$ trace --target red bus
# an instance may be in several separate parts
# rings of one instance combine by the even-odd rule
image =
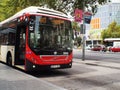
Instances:
[[[72,60],[73,56],[72,51],[72,38],[73,32],[71,26],[71,22],[68,17],[68,16],[61,12],[50,9],[32,6],[22,10],[11,17],[1,22],[0,23],[0,61],[5,63],[9,65],[10,66],[14,66],[22,69],[26,71],[42,70],[47,69],[52,69],[71,68],[72,66]]]

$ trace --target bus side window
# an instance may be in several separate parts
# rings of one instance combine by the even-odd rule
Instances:
[[[15,45],[15,33],[11,33],[10,31],[9,36],[9,40],[8,41],[10,45]]]
[[[3,40],[3,44],[6,45],[8,44],[8,34],[3,34],[4,39]]]

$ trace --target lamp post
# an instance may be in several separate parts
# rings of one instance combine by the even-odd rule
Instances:
[[[83,35],[82,40],[83,38],[82,43],[82,59],[84,62],[85,58],[85,0],[83,0],[83,28],[82,26],[83,31]]]
[[[83,10],[75,9],[75,20],[76,22],[80,22],[83,21],[83,24],[81,24],[81,28],[82,40],[82,59],[84,62],[85,58],[85,51],[86,39],[85,34],[86,28],[85,23],[90,24],[91,17],[91,13],[89,12],[85,12],[85,0],[83,0]]]

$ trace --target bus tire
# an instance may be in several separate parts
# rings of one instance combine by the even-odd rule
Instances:
[[[8,53],[7,56],[7,65],[12,66],[12,57],[10,53]]]

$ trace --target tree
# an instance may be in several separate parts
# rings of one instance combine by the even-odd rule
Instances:
[[[105,38],[120,38],[120,25],[117,25],[117,23],[115,21],[113,22],[109,25],[107,29],[103,30],[103,33],[102,31],[101,35],[103,41]]]
[[[76,39],[78,47],[81,45],[82,38],[81,37],[77,37]]]
[[[101,4],[102,5],[106,3],[110,2],[110,0],[54,0],[51,2],[50,0],[51,3],[47,3],[47,4],[49,8],[53,8],[53,9],[61,11],[65,13],[68,13],[69,12],[73,15],[75,9],[78,8],[83,10],[83,9],[85,6],[87,10],[92,12],[94,15],[96,13],[98,5]],[[52,2],[54,4],[51,4]],[[84,5],[83,3],[84,1]]]
[[[0,21],[1,21],[7,18],[7,12],[5,12],[6,8],[6,4],[7,0],[0,0]]]
[[[5,18],[7,18],[11,16],[22,9],[27,7],[30,6],[42,6],[55,9],[56,10],[61,11],[65,13],[69,13],[67,12],[71,13],[72,16],[74,12],[74,11],[76,8],[83,9],[84,5],[83,7],[83,2],[85,2],[85,5],[86,9],[92,12],[93,12],[93,15],[97,10],[98,3],[99,4],[103,4],[108,2],[108,0],[1,0],[5,2],[2,3],[5,4],[4,10],[1,10],[4,12],[0,12],[1,13],[3,13],[4,14],[5,12]],[[90,8],[91,6],[91,10]]]
[[[72,24],[72,28],[75,30],[80,32],[80,27],[78,23],[73,21]]]
[[[34,6],[32,5],[37,6],[39,6],[41,4],[39,3],[43,1],[41,0],[8,0],[6,3],[6,13],[7,11],[9,16],[7,17],[11,16],[16,13],[22,9],[23,9],[29,6]]]
[[[106,3],[110,2],[110,0],[74,0],[74,4],[72,8],[73,8],[73,13],[75,9],[78,8],[83,10],[84,6],[87,10],[87,11],[91,11],[93,14],[93,15],[97,12],[97,8],[99,4],[102,5]],[[84,5],[83,3],[84,1]]]

